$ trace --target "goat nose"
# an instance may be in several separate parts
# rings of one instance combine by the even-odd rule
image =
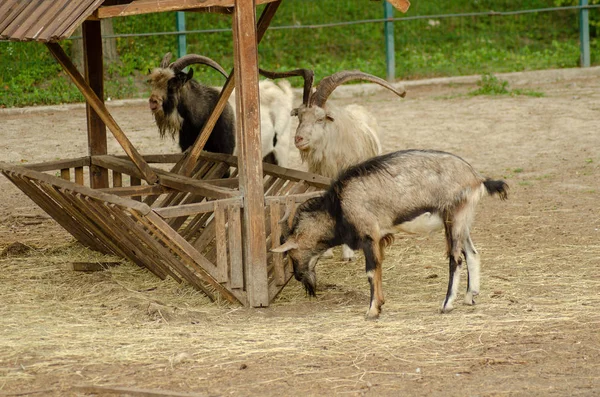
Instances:
[[[299,143],[302,142],[304,138],[300,136],[295,136],[295,143]]]
[[[149,99],[149,106],[151,110],[154,110],[158,108],[158,102],[154,99]]]

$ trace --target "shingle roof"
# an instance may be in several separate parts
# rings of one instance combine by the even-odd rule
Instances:
[[[105,1],[102,0],[0,0],[0,39],[19,41],[29,41],[33,40],[42,42],[57,41],[69,37],[75,30],[88,17]]]

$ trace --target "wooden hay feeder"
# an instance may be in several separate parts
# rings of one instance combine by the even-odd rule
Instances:
[[[269,254],[268,249],[279,244],[280,230],[278,220],[284,208],[294,206],[328,185],[329,179],[262,163],[258,87],[258,45],[281,2],[273,0],[92,0],[23,2],[16,0],[0,0],[0,38],[19,41],[35,40],[43,42],[86,98],[88,122],[89,156],[22,167],[0,163],[0,171],[79,241],[92,249],[121,256],[147,268],[163,280],[168,275],[179,281],[185,280],[214,299],[220,298],[256,307],[268,306],[290,278],[291,270],[280,254]],[[144,156],[138,153],[103,103],[103,76],[101,19],[147,13],[179,10],[220,12],[232,15],[234,46],[234,68],[223,88],[218,102],[195,144],[186,155]],[[201,150],[235,86],[237,93],[237,137],[239,157],[206,153]],[[84,73],[80,73],[57,42],[71,35],[78,25],[82,25],[84,48]],[[107,156],[106,130],[107,126],[127,156]],[[255,18],[256,4],[266,4],[259,21]],[[84,186],[84,175],[89,175],[89,185]],[[60,178],[51,174],[60,172]]]
[[[0,163],[0,171],[80,242],[92,249],[126,258],[139,265],[145,267],[162,279],[170,276],[179,281],[185,280],[214,299],[222,298],[248,305],[247,287],[253,277],[243,255],[243,222],[244,200],[238,188],[239,182],[236,157],[222,154],[203,153],[189,178],[152,167],[160,177],[160,184],[143,183],[139,170],[125,157],[102,155],[44,163],[22,167]],[[264,228],[266,232],[265,250],[278,245],[281,233],[278,221],[287,209],[293,210],[298,203],[319,193],[327,184],[327,179],[314,175],[264,164]],[[270,303],[291,277],[292,270],[288,261],[284,261],[282,255],[267,253],[266,279],[262,280]],[[83,185],[84,177],[94,166],[109,170],[111,188],[93,189]],[[172,164],[183,158],[181,154],[144,156],[149,164]],[[229,171],[229,178],[220,178]]]

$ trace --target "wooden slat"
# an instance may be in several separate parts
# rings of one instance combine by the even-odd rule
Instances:
[[[45,171],[52,171],[65,168],[84,167],[90,166],[90,158],[87,156],[73,159],[69,159],[52,161],[48,162],[31,164],[23,165],[22,167],[36,171],[42,172]]]
[[[15,20],[29,4],[29,2],[23,1],[11,1],[11,8],[8,15],[4,16],[0,22],[0,32],[4,32],[5,29],[10,25],[13,20]],[[9,35],[3,34],[3,36],[10,37]]]
[[[197,215],[195,214],[210,212],[214,211],[217,203],[224,205],[235,205],[241,208],[243,202],[241,198],[233,198],[229,199],[225,199],[216,201],[210,201],[198,203],[180,205],[175,207],[157,208],[152,210],[163,218],[170,218],[182,216]]]
[[[240,208],[235,206],[228,206],[228,239],[229,247],[230,269],[230,286],[234,289],[242,289],[244,285],[243,253],[242,252],[242,232]]]
[[[80,185],[84,185],[84,168],[82,167],[76,167],[74,168],[75,174],[75,183]]]
[[[62,179],[68,181],[70,181],[70,169],[68,168],[64,168],[66,169],[61,169],[60,174]]]
[[[123,186],[122,176],[122,172],[112,171],[113,183],[113,187],[117,188]]]
[[[3,34],[10,37],[14,37],[19,38],[24,35],[23,28],[29,26],[27,19],[35,10],[40,5],[41,1],[39,0],[31,0],[23,3],[27,4],[26,5],[15,18],[11,20],[10,24],[1,30]]]
[[[191,10],[202,8],[213,7],[225,8],[234,6],[234,0],[135,0],[130,3],[126,4],[107,6],[100,7],[94,14],[94,16],[101,19],[142,14],[156,12]],[[257,5],[272,2],[277,0],[255,0]]]
[[[281,216],[280,213],[281,200],[273,200],[270,205],[270,215],[271,231],[270,229],[271,237],[271,249],[274,249],[280,246],[281,227],[279,221]],[[285,282],[285,275],[283,265],[283,253],[273,253],[272,259],[275,276],[275,282],[279,285],[283,285]]]
[[[70,182],[65,181],[50,175],[40,172],[28,169],[24,167],[14,166],[0,162],[0,170],[6,171],[20,175],[62,188],[91,197],[98,200],[113,203],[125,207],[129,207],[144,214],[149,212],[152,210],[147,205],[131,200],[100,192],[96,190]]]
[[[130,176],[130,187],[134,188],[140,186],[141,186],[141,179],[138,178],[134,176]],[[131,199],[137,201],[141,201],[141,196],[137,195],[139,196],[132,196]]]
[[[100,244],[89,231],[84,229],[81,224],[74,219],[46,194],[30,179],[18,174],[5,172],[4,174],[20,189],[41,208],[65,229],[71,233],[74,237],[84,245],[94,250],[101,251],[110,252],[110,250]]]
[[[172,244],[172,248],[178,248],[181,252],[189,257],[198,266],[194,269],[204,281],[211,285],[211,287],[218,291],[225,299],[233,303],[237,302],[246,303],[242,300],[246,300],[241,295],[233,293],[219,283],[215,279],[206,269],[215,266],[209,262],[201,255],[184,239],[171,228],[157,215],[152,212],[144,217],[151,222],[167,237],[164,240]]]
[[[103,189],[98,189],[98,190],[109,194],[113,194],[117,196],[125,197],[130,196],[134,196],[158,194],[162,194],[172,191],[167,188],[160,185],[144,185],[142,186],[116,187]]]
[[[331,179],[319,175],[293,169],[290,169],[267,163],[263,163],[263,171],[265,175],[273,175],[291,181],[305,181],[309,184],[318,187],[325,188],[329,186],[331,182]],[[222,162],[234,167],[237,167],[238,163],[238,157],[220,153],[202,152],[201,158],[209,160]]]
[[[215,236],[217,257],[216,261],[217,269],[216,277],[219,282],[223,283],[228,281],[228,273],[227,250],[226,227],[225,207],[221,202],[216,201],[214,207]]]
[[[157,169],[152,168],[160,177],[160,184],[174,189],[180,191],[192,193],[212,198],[226,198],[237,197],[241,194],[235,190],[216,186],[184,176]],[[127,160],[116,158],[113,156],[92,156],[91,163],[113,170],[129,174],[137,178],[141,176],[139,170],[134,167],[132,163]]]
[[[88,102],[98,114],[102,120],[109,128],[118,142],[143,175],[145,180],[150,184],[156,183],[159,179],[128,139],[109,112],[104,103],[100,100],[81,75],[58,43],[45,43],[52,54],[63,67],[77,86]]]
[[[55,20],[58,12],[63,9],[70,0],[56,0],[52,2],[51,7],[45,9],[43,14],[41,18],[37,21],[36,26],[32,27],[27,33],[25,39],[30,40],[34,40],[38,39],[41,34],[46,31],[51,21]],[[42,27],[42,29],[39,28]]]
[[[104,101],[104,85],[103,62],[102,45],[101,26],[99,21],[85,21],[82,27],[84,59],[84,74],[89,86],[96,96],[103,103]],[[90,156],[107,154],[107,141],[106,126],[99,115],[94,109],[88,101],[86,104],[86,111],[88,146],[88,153]],[[103,168],[95,165],[91,165],[90,170],[90,186],[95,189],[98,188],[108,188],[109,184],[108,171]]]

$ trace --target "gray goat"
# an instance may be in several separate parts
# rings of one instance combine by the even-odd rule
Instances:
[[[295,278],[302,282],[308,294],[315,296],[316,281],[315,266],[320,256],[330,247],[345,244],[355,249],[362,249],[365,256],[367,276],[370,284],[371,295],[367,318],[374,319],[378,317],[384,301],[382,286],[382,263],[384,256],[384,248],[393,242],[393,234],[398,232],[421,233],[444,228],[449,260],[449,282],[446,296],[441,307],[441,312],[449,312],[457,293],[463,254],[467,263],[468,283],[465,302],[470,305],[475,303],[473,299],[479,292],[480,282],[480,258],[470,238],[470,230],[478,201],[485,194],[498,194],[501,199],[507,199],[508,184],[501,180],[493,180],[482,176],[469,164],[459,157],[446,152],[422,150],[405,150],[378,156],[347,169],[334,181],[324,195],[308,200],[298,208],[290,230],[284,230],[284,243],[271,251],[276,252],[287,252],[293,264]],[[287,225],[285,214],[282,220],[283,225]]]

